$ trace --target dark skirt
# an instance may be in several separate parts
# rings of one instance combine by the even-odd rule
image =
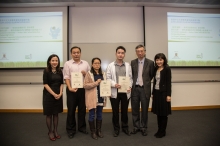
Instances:
[[[57,114],[63,112],[63,101],[62,97],[58,100],[55,99],[50,93],[46,91],[46,93],[44,90],[43,95],[43,113],[44,115],[48,115]]]
[[[160,116],[166,116],[170,114],[171,114],[171,102],[167,102],[166,99],[167,99],[167,95],[166,92],[161,92],[158,90],[154,90],[153,100],[152,104],[152,108],[151,112],[152,112],[157,115]]]

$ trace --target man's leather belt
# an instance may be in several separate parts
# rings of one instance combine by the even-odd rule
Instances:
[[[135,87],[144,88],[144,86],[136,85],[135,86]]]

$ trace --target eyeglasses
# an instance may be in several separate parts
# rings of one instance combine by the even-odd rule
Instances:
[[[100,63],[94,63],[92,64],[100,65]]]

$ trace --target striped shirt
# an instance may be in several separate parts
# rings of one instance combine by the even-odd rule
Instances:
[[[117,64],[116,60],[114,63],[115,65],[116,77],[116,81],[118,84],[119,78],[118,80],[119,76],[126,76],[126,72],[125,63],[123,62],[121,66]]]

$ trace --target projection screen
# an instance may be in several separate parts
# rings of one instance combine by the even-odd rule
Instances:
[[[168,58],[170,66],[220,66],[220,14],[215,14],[193,13],[179,13],[167,12],[168,34]]]
[[[20,8],[10,9],[10,13],[5,10],[0,10],[0,68],[42,68],[46,67],[46,63],[48,58],[50,54],[56,54],[59,56],[61,63],[61,67],[63,66],[63,62],[67,60],[66,50],[67,48],[67,36],[66,38],[67,30],[67,11],[65,7],[53,7],[49,8],[26,8],[24,9]]]

